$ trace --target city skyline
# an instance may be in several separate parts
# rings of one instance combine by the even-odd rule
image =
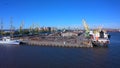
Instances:
[[[10,17],[12,17],[13,22],[13,26],[15,26],[15,28],[19,28],[21,24],[22,21],[24,21],[24,28],[29,28],[33,23],[36,24],[37,24],[42,27],[44,26],[57,27],[77,27],[81,28],[83,27],[82,23],[82,19],[85,19],[90,28],[95,28],[99,26],[101,26],[105,28],[119,28],[120,26],[120,11],[119,6],[120,8],[119,2],[120,4],[119,0],[29,0],[0,0],[0,10],[1,8],[0,14],[0,18],[4,19],[3,20],[3,24],[4,28],[5,29],[10,27]]]

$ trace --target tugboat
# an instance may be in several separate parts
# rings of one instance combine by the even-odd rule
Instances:
[[[108,33],[100,28],[96,30],[92,31],[91,32],[87,24],[86,23],[86,22],[83,18],[83,23],[85,30],[85,37],[91,40],[91,42],[94,48],[94,46],[99,46],[97,47],[101,46],[99,47],[104,46],[108,46],[109,43],[110,45],[110,36],[111,35],[107,34]]]

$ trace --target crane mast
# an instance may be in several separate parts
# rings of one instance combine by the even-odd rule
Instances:
[[[0,22],[1,26],[1,30],[0,31],[2,37],[3,33],[3,19],[1,17],[1,24]]]
[[[21,35],[23,32],[24,21],[23,20],[20,26],[20,31],[19,29]]]
[[[10,34],[13,39],[13,19],[12,21],[13,18],[11,16],[10,21]]]
[[[88,25],[84,19],[82,21],[85,31],[85,36],[88,37],[89,37],[89,34],[90,30]]]

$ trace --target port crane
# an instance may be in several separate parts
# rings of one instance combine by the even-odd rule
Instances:
[[[0,22],[1,28],[0,33],[2,37],[3,33],[3,19],[1,17],[1,24]]]
[[[92,45],[95,46],[107,46],[110,42],[108,35],[105,31],[102,30],[102,27],[98,27],[96,30],[92,31],[90,31],[89,27],[84,19],[82,21],[84,26],[85,32],[85,37],[92,39],[91,40]]]
[[[82,21],[85,31],[85,37],[89,37],[89,34],[90,30],[88,25],[85,20],[84,18]]]
[[[35,30],[35,32],[39,32],[39,25],[38,24],[34,24],[33,22],[32,27],[31,25],[29,29],[30,33],[33,33]]]
[[[23,33],[24,21],[22,21],[20,27],[19,31],[21,35]]]

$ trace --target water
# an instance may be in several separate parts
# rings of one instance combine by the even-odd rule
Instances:
[[[112,35],[111,39],[111,43],[108,48],[68,48],[50,47],[33,46],[21,45],[22,46],[16,45],[0,45],[0,68],[120,68],[120,33],[109,33]]]

